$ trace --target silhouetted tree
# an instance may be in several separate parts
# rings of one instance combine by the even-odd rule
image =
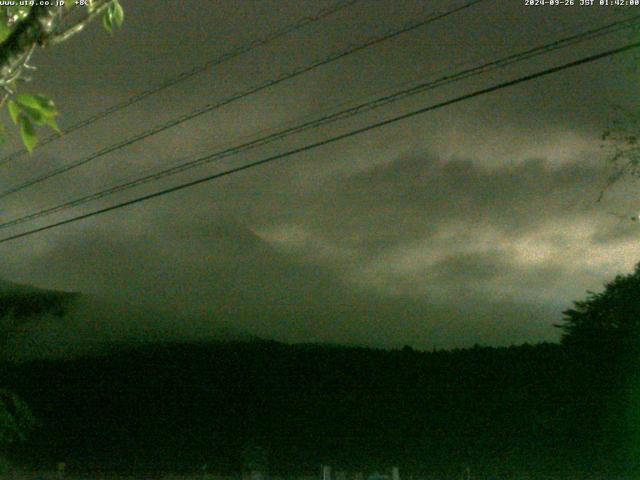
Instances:
[[[31,290],[9,289],[0,293],[0,348],[3,348],[7,338],[25,322],[35,317],[44,315],[63,316],[75,295],[66,293]],[[25,439],[33,423],[33,416],[29,408],[16,394],[6,390],[0,389],[0,473],[6,468],[7,460],[2,458],[2,453],[9,445]]]
[[[0,474],[5,474],[9,464],[4,455],[4,450],[10,445],[19,441],[24,441],[28,432],[30,431],[34,424],[34,418],[30,410],[24,402],[15,394],[9,391],[0,389]]]
[[[563,312],[564,316],[564,323],[556,326],[563,330],[562,341],[564,345],[581,347],[601,353],[637,353],[640,339],[640,262],[632,274],[616,276],[614,280],[606,284],[604,291],[599,293],[589,292],[586,300],[574,302],[574,307]]]
[[[0,418],[2,418],[2,422],[0,422],[0,445],[4,446],[18,441],[25,440],[27,432],[33,427],[34,419],[29,409],[23,401],[15,394],[6,390],[0,390]]]
[[[624,469],[624,473],[640,474],[640,385],[640,262],[631,274],[616,276],[614,280],[606,284],[604,291],[599,293],[589,292],[586,300],[574,302],[575,307],[564,312],[564,324],[558,326],[563,330],[562,343],[574,353],[575,369],[574,390],[588,400],[583,402],[577,396],[572,400],[575,411],[580,413],[589,412],[590,420],[586,418],[581,421],[584,427],[581,437],[591,436],[595,439],[593,455],[612,461],[601,465],[603,470],[612,470],[614,463]]]

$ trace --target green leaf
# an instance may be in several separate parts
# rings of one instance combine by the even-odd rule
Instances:
[[[0,22],[0,42],[4,42],[9,36],[12,30],[8,26],[5,22]]]
[[[20,106],[15,102],[13,100],[9,100],[8,103],[8,109],[12,120],[14,124],[18,124],[19,117],[21,112]]]
[[[0,10],[0,42],[4,41],[11,33],[12,29],[9,25],[9,18],[6,9],[2,8]]]
[[[110,33],[112,33],[114,27],[121,27],[123,23],[124,19],[124,11],[118,0],[112,0],[103,16],[103,25],[106,30]]]
[[[124,11],[121,5],[118,0],[113,0],[113,1],[108,9],[112,9],[112,21],[115,26],[120,27],[122,26],[124,19]]]
[[[17,102],[23,116],[25,116],[31,121],[37,125],[44,125],[47,117],[39,110],[30,107]]]
[[[107,32],[112,33],[113,29],[113,23],[112,16],[109,8],[104,14],[102,18],[102,22],[104,27]]]
[[[15,100],[8,100],[8,109],[13,122],[20,126],[20,131],[22,138],[24,144],[30,152],[34,149],[37,142],[34,125],[47,125],[56,132],[61,133],[55,118],[59,113],[53,101],[44,95],[26,94],[20,94],[15,97]]]
[[[37,139],[34,127],[30,119],[21,114],[20,119],[20,131],[23,142],[25,146],[30,153],[32,152],[37,144]]]
[[[53,117],[49,117],[45,119],[45,123],[52,129],[58,133],[60,134],[62,133],[56,122],[55,118]]]
[[[19,104],[38,111],[45,117],[52,117],[58,115],[58,112],[53,101],[44,95],[22,94],[16,95],[16,100]]]
[[[6,142],[7,138],[6,129],[4,123],[0,123],[0,145],[4,144]]]

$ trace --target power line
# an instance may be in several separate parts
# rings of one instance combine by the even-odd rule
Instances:
[[[65,173],[88,163],[96,159],[131,145],[149,137],[207,113],[254,94],[258,92],[348,56],[372,46],[376,45],[429,24],[433,22],[469,8],[486,0],[471,0],[463,5],[443,12],[431,15],[425,19],[407,24],[401,28],[371,39],[348,49],[331,55],[309,65],[300,68],[275,79],[267,81],[248,90],[212,104],[207,105],[122,141],[104,148],[90,156],[63,166],[46,174],[34,178],[0,193],[0,199],[23,190],[61,174]]]
[[[130,200],[38,228],[0,239],[0,243],[3,243],[99,215],[191,187],[226,176],[317,148],[419,115],[519,84],[523,83],[571,68],[625,52],[640,47],[640,41],[593,55],[577,60],[485,88],[445,101],[441,102],[363,127],[320,141],[316,142],[237,167],[175,186]]]
[[[46,145],[66,135],[92,124],[104,118],[139,102],[166,89],[189,79],[211,68],[222,64],[260,47],[264,46],[334,14],[363,0],[348,0],[339,2],[321,10],[315,15],[302,18],[296,22],[276,31],[269,35],[232,50],[170,78],[157,85],[136,94],[116,104],[79,121],[72,125],[63,129],[61,134],[56,133],[40,141],[36,148]],[[5,165],[27,154],[26,150],[18,150],[6,156],[0,163],[0,167]]]
[[[357,115],[435,88],[478,75],[563,48],[616,32],[624,28],[633,28],[640,19],[640,14],[626,19],[610,23],[582,33],[576,34],[486,63],[405,89],[311,121],[273,133],[249,142],[187,161],[181,161],[178,165],[125,182],[92,194],[87,195],[10,220],[0,224],[0,229],[6,228],[20,224],[118,193],[169,176],[218,160],[260,147],[286,137]]]

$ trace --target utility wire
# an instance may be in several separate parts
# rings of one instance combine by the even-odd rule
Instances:
[[[575,45],[579,43],[613,33],[625,28],[633,28],[640,19],[640,15],[624,19],[581,33],[570,36],[489,62],[429,81],[404,90],[380,97],[320,118],[273,133],[249,142],[187,161],[181,160],[179,164],[108,188],[98,192],[87,195],[10,220],[0,224],[0,230],[56,213],[91,201],[96,200],[148,183],[218,160],[257,148],[295,134],[357,115],[435,88],[501,68],[559,49]]]
[[[458,97],[431,105],[332,137],[281,153],[237,167],[139,197],[91,212],[0,239],[0,244],[72,223],[115,210],[188,188],[242,171],[315,149],[330,144],[385,126],[454,104],[539,78],[625,52],[640,47],[640,42],[636,42],[627,45],[589,56],[551,68],[546,69],[469,93]]]
[[[35,148],[39,148],[52,142],[66,135],[90,125],[104,118],[139,102],[166,89],[189,79],[211,68],[222,64],[258,48],[269,44],[292,33],[302,29],[306,26],[321,20],[362,1],[363,0],[349,0],[340,2],[321,10],[315,15],[302,18],[296,22],[276,31],[269,35],[239,47],[181,73],[176,76],[165,80],[159,84],[136,94],[118,103],[79,121],[72,125],[63,129],[61,133],[56,133],[40,141]],[[14,152],[8,155],[0,161],[0,167],[5,165],[25,155],[27,151],[23,149]]]
[[[371,39],[367,41],[300,68],[275,79],[270,80],[248,90],[212,104],[207,105],[122,141],[102,149],[86,158],[67,164],[53,171],[34,178],[0,193],[0,199],[23,190],[61,174],[65,173],[88,163],[96,159],[126,147],[190,120],[271,87],[325,65],[346,57],[360,51],[429,24],[433,22],[469,8],[486,0],[472,0],[459,7],[431,15],[425,19],[407,24],[401,28]]]

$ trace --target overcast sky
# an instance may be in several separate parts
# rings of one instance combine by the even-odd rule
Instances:
[[[612,117],[614,103],[637,109],[638,87],[633,54],[624,54],[468,101],[277,162],[67,226],[0,245],[0,271],[7,280],[53,289],[85,292],[106,301],[153,307],[165,313],[161,332],[204,337],[225,324],[246,332],[287,341],[323,341],[393,347],[409,344],[421,348],[556,341],[561,311],[617,274],[629,272],[640,259],[640,222],[623,221],[607,212],[632,216],[640,210],[639,185],[629,181],[613,188],[599,205],[594,202],[608,175],[599,137]],[[620,14],[604,7],[526,7],[518,0],[489,0],[467,10],[234,103],[0,201],[0,213],[5,220],[162,168],[192,154],[210,152],[432,78],[608,23]],[[63,127],[199,64],[335,3],[317,0],[125,1],[125,27],[110,36],[97,25],[66,43],[38,53],[32,62],[39,67],[29,88],[52,96],[60,106]],[[435,11],[465,3],[460,1],[366,0],[287,37],[210,70],[0,168],[0,186],[3,190],[144,130]],[[449,86],[210,165],[2,233],[15,233],[309,143],[511,78],[627,43],[632,36],[621,33]],[[182,317],[169,326],[173,311]],[[152,321],[139,334],[150,335]]]

